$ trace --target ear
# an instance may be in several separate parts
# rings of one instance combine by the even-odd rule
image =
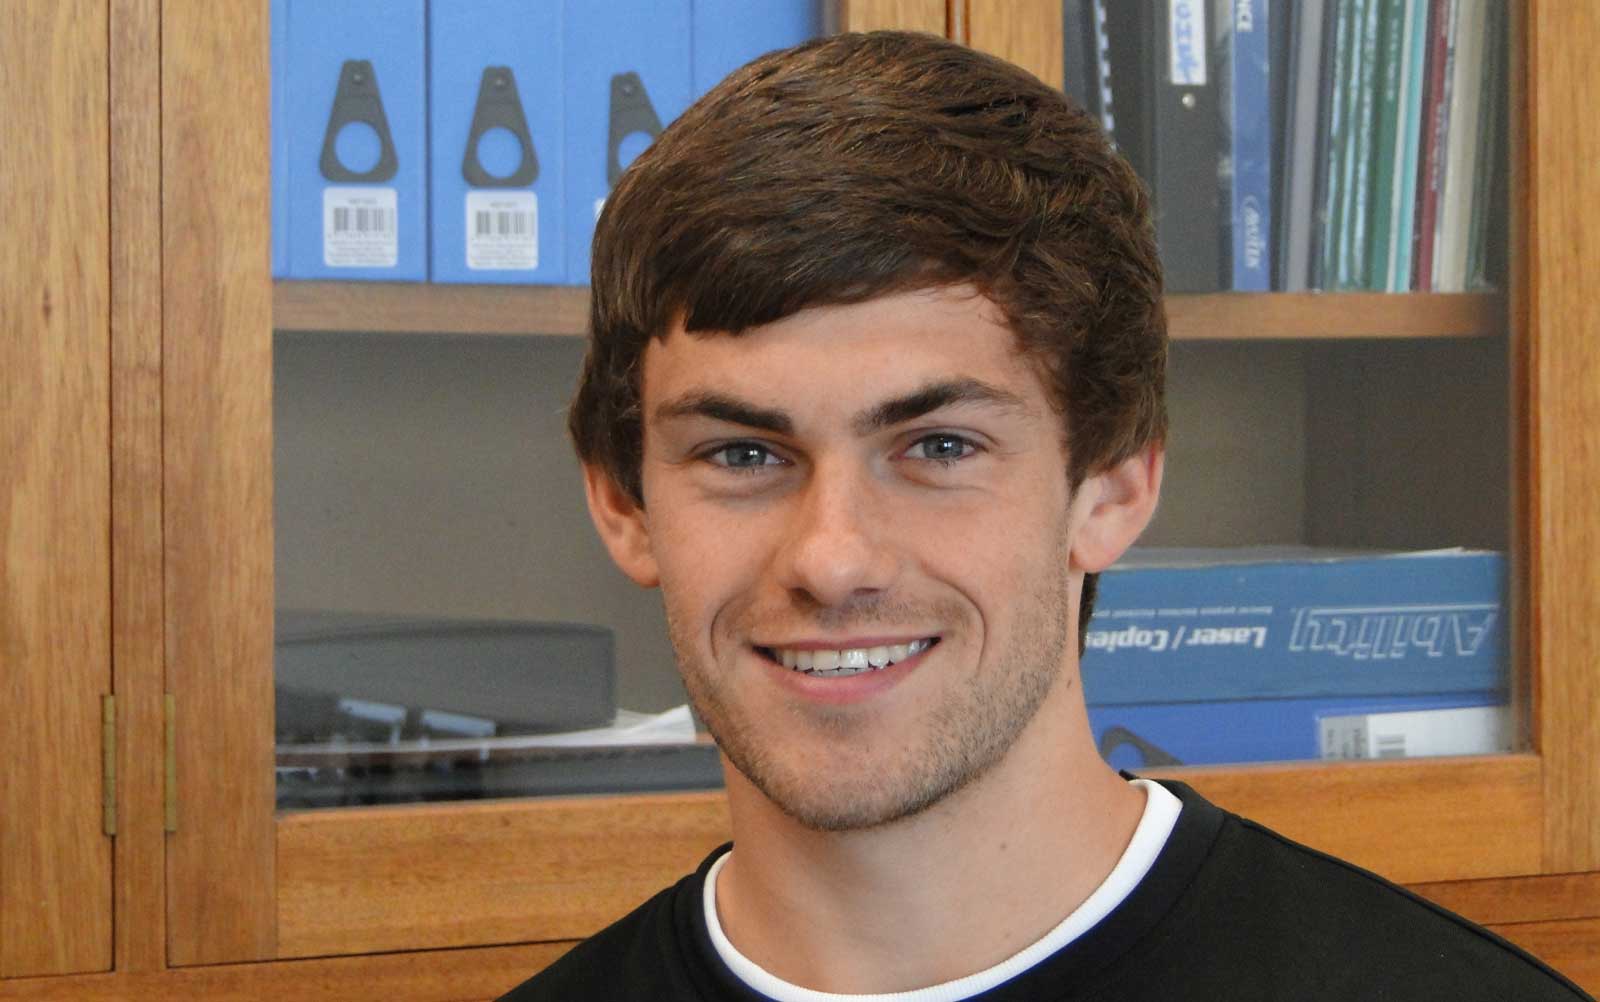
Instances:
[[[1096,574],[1111,566],[1141,534],[1153,515],[1158,501],[1164,468],[1164,446],[1155,443],[1124,461],[1086,478],[1076,493],[1073,503],[1076,524],[1071,547],[1072,568]]]
[[[585,463],[583,467],[587,504],[596,529],[614,562],[629,578],[642,587],[656,587],[659,583],[659,573],[650,543],[648,523],[645,512],[608,472],[598,466]]]

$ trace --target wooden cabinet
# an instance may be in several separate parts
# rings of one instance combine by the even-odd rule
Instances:
[[[0,194],[8,226],[0,282],[1,498],[0,673],[8,697],[0,751],[36,769],[7,769],[0,815],[0,999],[199,998],[488,999],[686,870],[727,834],[720,794],[595,797],[279,813],[274,810],[272,728],[272,328],[520,332],[530,314],[560,332],[578,333],[585,308],[582,290],[272,285],[268,268],[266,4],[160,4],[153,0],[18,1],[0,13],[0,95],[33,111],[0,124]],[[1517,697],[1530,723],[1524,752],[1491,758],[1185,770],[1181,776],[1220,803],[1408,884],[1521,942],[1600,990],[1600,654],[1600,438],[1600,308],[1589,294],[1600,223],[1600,145],[1582,115],[1600,96],[1600,70],[1587,55],[1600,15],[1586,5],[1530,0],[1515,15],[1513,275],[1510,296],[1287,295],[1175,297],[1170,307],[1175,338],[1504,337],[1510,354]],[[1060,4],[850,0],[838,12],[841,26],[930,25],[1059,79]],[[102,695],[115,692],[116,836],[102,833]]]
[[[110,969],[112,848],[103,830],[102,697],[111,692],[110,414],[109,397],[111,335],[107,18],[105,1],[9,5],[0,10],[0,91],[9,110],[0,119],[0,217],[5,223],[0,251],[0,529],[0,834],[0,978]]]

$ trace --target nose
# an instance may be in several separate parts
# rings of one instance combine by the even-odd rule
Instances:
[[[899,570],[899,561],[891,542],[893,524],[868,475],[818,466],[792,501],[789,516],[783,527],[784,537],[776,556],[779,584],[825,608],[839,607],[888,590]]]

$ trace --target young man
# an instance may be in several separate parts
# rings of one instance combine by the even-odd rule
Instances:
[[[615,562],[639,585],[659,588],[689,698],[724,752],[734,838],[692,874],[505,997],[510,1000],[1145,999],[1581,999],[1581,992],[1514,948],[1384,882],[1219,810],[1182,785],[1123,778],[1097,756],[1077,671],[1095,580],[1146,527],[1163,474],[1165,333],[1160,274],[1144,190],[1089,119],[1035,79],[1004,63],[930,36],[882,33],[834,37],[758,59],[691,107],[628,171],[606,206],[594,243],[592,343],[571,417],[594,520]]]

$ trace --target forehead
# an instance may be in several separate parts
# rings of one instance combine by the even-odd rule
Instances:
[[[822,406],[865,403],[937,380],[974,379],[1006,389],[1043,413],[1049,412],[1047,391],[1036,368],[1020,351],[1015,335],[998,306],[968,286],[897,293],[854,304],[815,307],[735,336],[713,333],[686,334],[678,321],[665,338],[650,341],[643,359],[642,400],[647,417],[659,403],[689,392],[723,392],[757,404],[804,399]]]

